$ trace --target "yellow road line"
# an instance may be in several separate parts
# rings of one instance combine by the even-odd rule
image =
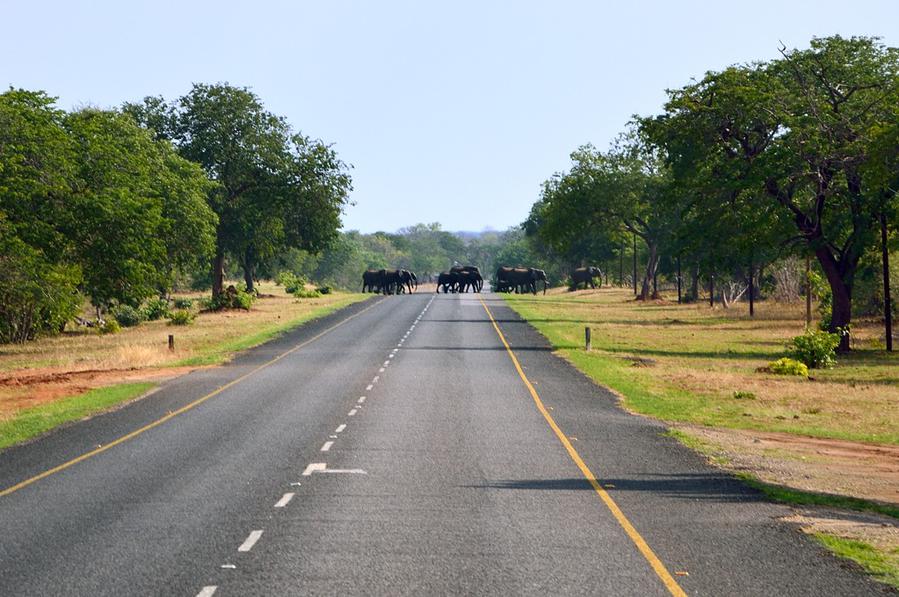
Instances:
[[[483,298],[479,298],[491,322],[514,365],[520,377],[529,391],[537,407],[567,451],[569,455],[620,525],[648,562],[659,578],[671,594],[680,597],[686,597],[686,594],[663,564],[609,494],[599,483],[594,475],[575,449],[566,435],[559,427],[544,405],[535,389],[525,374],[517,358],[495,320]]]
[[[0,491],[0,497],[6,496],[45,478],[60,472],[138,436],[149,430],[154,428],[192,409],[213,397],[238,384],[253,375],[277,362],[296,351],[306,346],[383,302],[379,300],[362,310],[348,317],[311,338],[299,344],[259,366],[249,372],[194,401],[176,410],[171,412],[157,420],[118,438],[113,441],[79,456],[10,487]]]

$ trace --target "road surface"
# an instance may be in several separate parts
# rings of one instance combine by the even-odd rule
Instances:
[[[551,353],[544,339],[492,294],[373,297],[242,355],[228,366],[196,372],[169,382],[151,397],[0,454],[0,595],[409,595],[442,594],[551,595],[868,595],[890,592],[778,519],[789,512],[716,470],[663,434],[663,425],[622,411],[611,396]]]

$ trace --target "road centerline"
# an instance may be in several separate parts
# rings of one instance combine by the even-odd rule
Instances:
[[[253,530],[242,544],[238,548],[238,552],[249,552],[254,546],[263,534],[263,530]]]

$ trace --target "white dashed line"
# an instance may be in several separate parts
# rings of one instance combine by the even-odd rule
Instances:
[[[286,506],[294,497],[295,493],[289,492],[291,493],[285,493],[280,499],[274,506],[276,508],[282,508]]]
[[[370,384],[366,387],[366,391],[371,391],[373,388],[373,386],[374,385]]]
[[[212,597],[216,591],[218,587],[214,585],[209,586],[204,586],[201,591],[197,595],[197,597]]]
[[[334,433],[338,434],[342,432],[342,431],[346,429],[346,424],[341,424],[336,428]]]
[[[240,547],[238,549],[239,552],[249,552],[263,534],[263,530],[253,530],[250,534]]]
[[[382,367],[379,369],[379,373],[384,373],[385,371],[385,369],[386,368]]]
[[[375,376],[372,381],[373,384],[378,382],[379,380],[379,376]]]
[[[390,361],[388,360],[384,362],[383,365],[384,366],[386,367],[387,366],[390,364]],[[390,358],[389,356],[388,358]]]
[[[357,402],[360,403],[360,404],[365,402],[366,398],[364,395],[357,400]]]
[[[323,445],[320,451],[325,452],[329,451],[332,446],[333,446],[334,442],[335,441],[328,441],[323,444]]]
[[[232,564],[224,564],[220,566],[220,568],[225,569],[236,569],[237,567],[236,565]]]
[[[355,416],[356,412],[357,414],[357,409],[354,408],[348,412],[348,416]]]

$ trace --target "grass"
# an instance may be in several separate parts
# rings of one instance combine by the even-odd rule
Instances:
[[[835,369],[812,371],[813,380],[760,373],[755,370],[784,355],[787,341],[804,330],[804,305],[757,304],[756,317],[750,319],[744,306],[710,309],[707,304],[680,305],[666,302],[637,303],[628,290],[614,289],[569,293],[560,289],[545,296],[505,295],[507,303],[546,336],[561,355],[599,383],[618,392],[628,409],[671,422],[685,422],[717,427],[785,432],[824,438],[899,444],[899,354],[872,349],[882,332],[874,321],[854,323],[856,351],[839,359]],[[583,350],[584,329],[587,325],[593,329],[591,353]]]
[[[841,537],[835,535],[823,533],[815,533],[815,538],[838,556],[849,559],[859,564],[875,579],[899,590],[899,555],[896,551],[884,552],[865,542]]]
[[[67,422],[87,417],[144,394],[155,385],[151,383],[128,383],[90,390],[86,393],[39,406],[22,410],[10,419],[0,423],[0,449],[31,439]]]

